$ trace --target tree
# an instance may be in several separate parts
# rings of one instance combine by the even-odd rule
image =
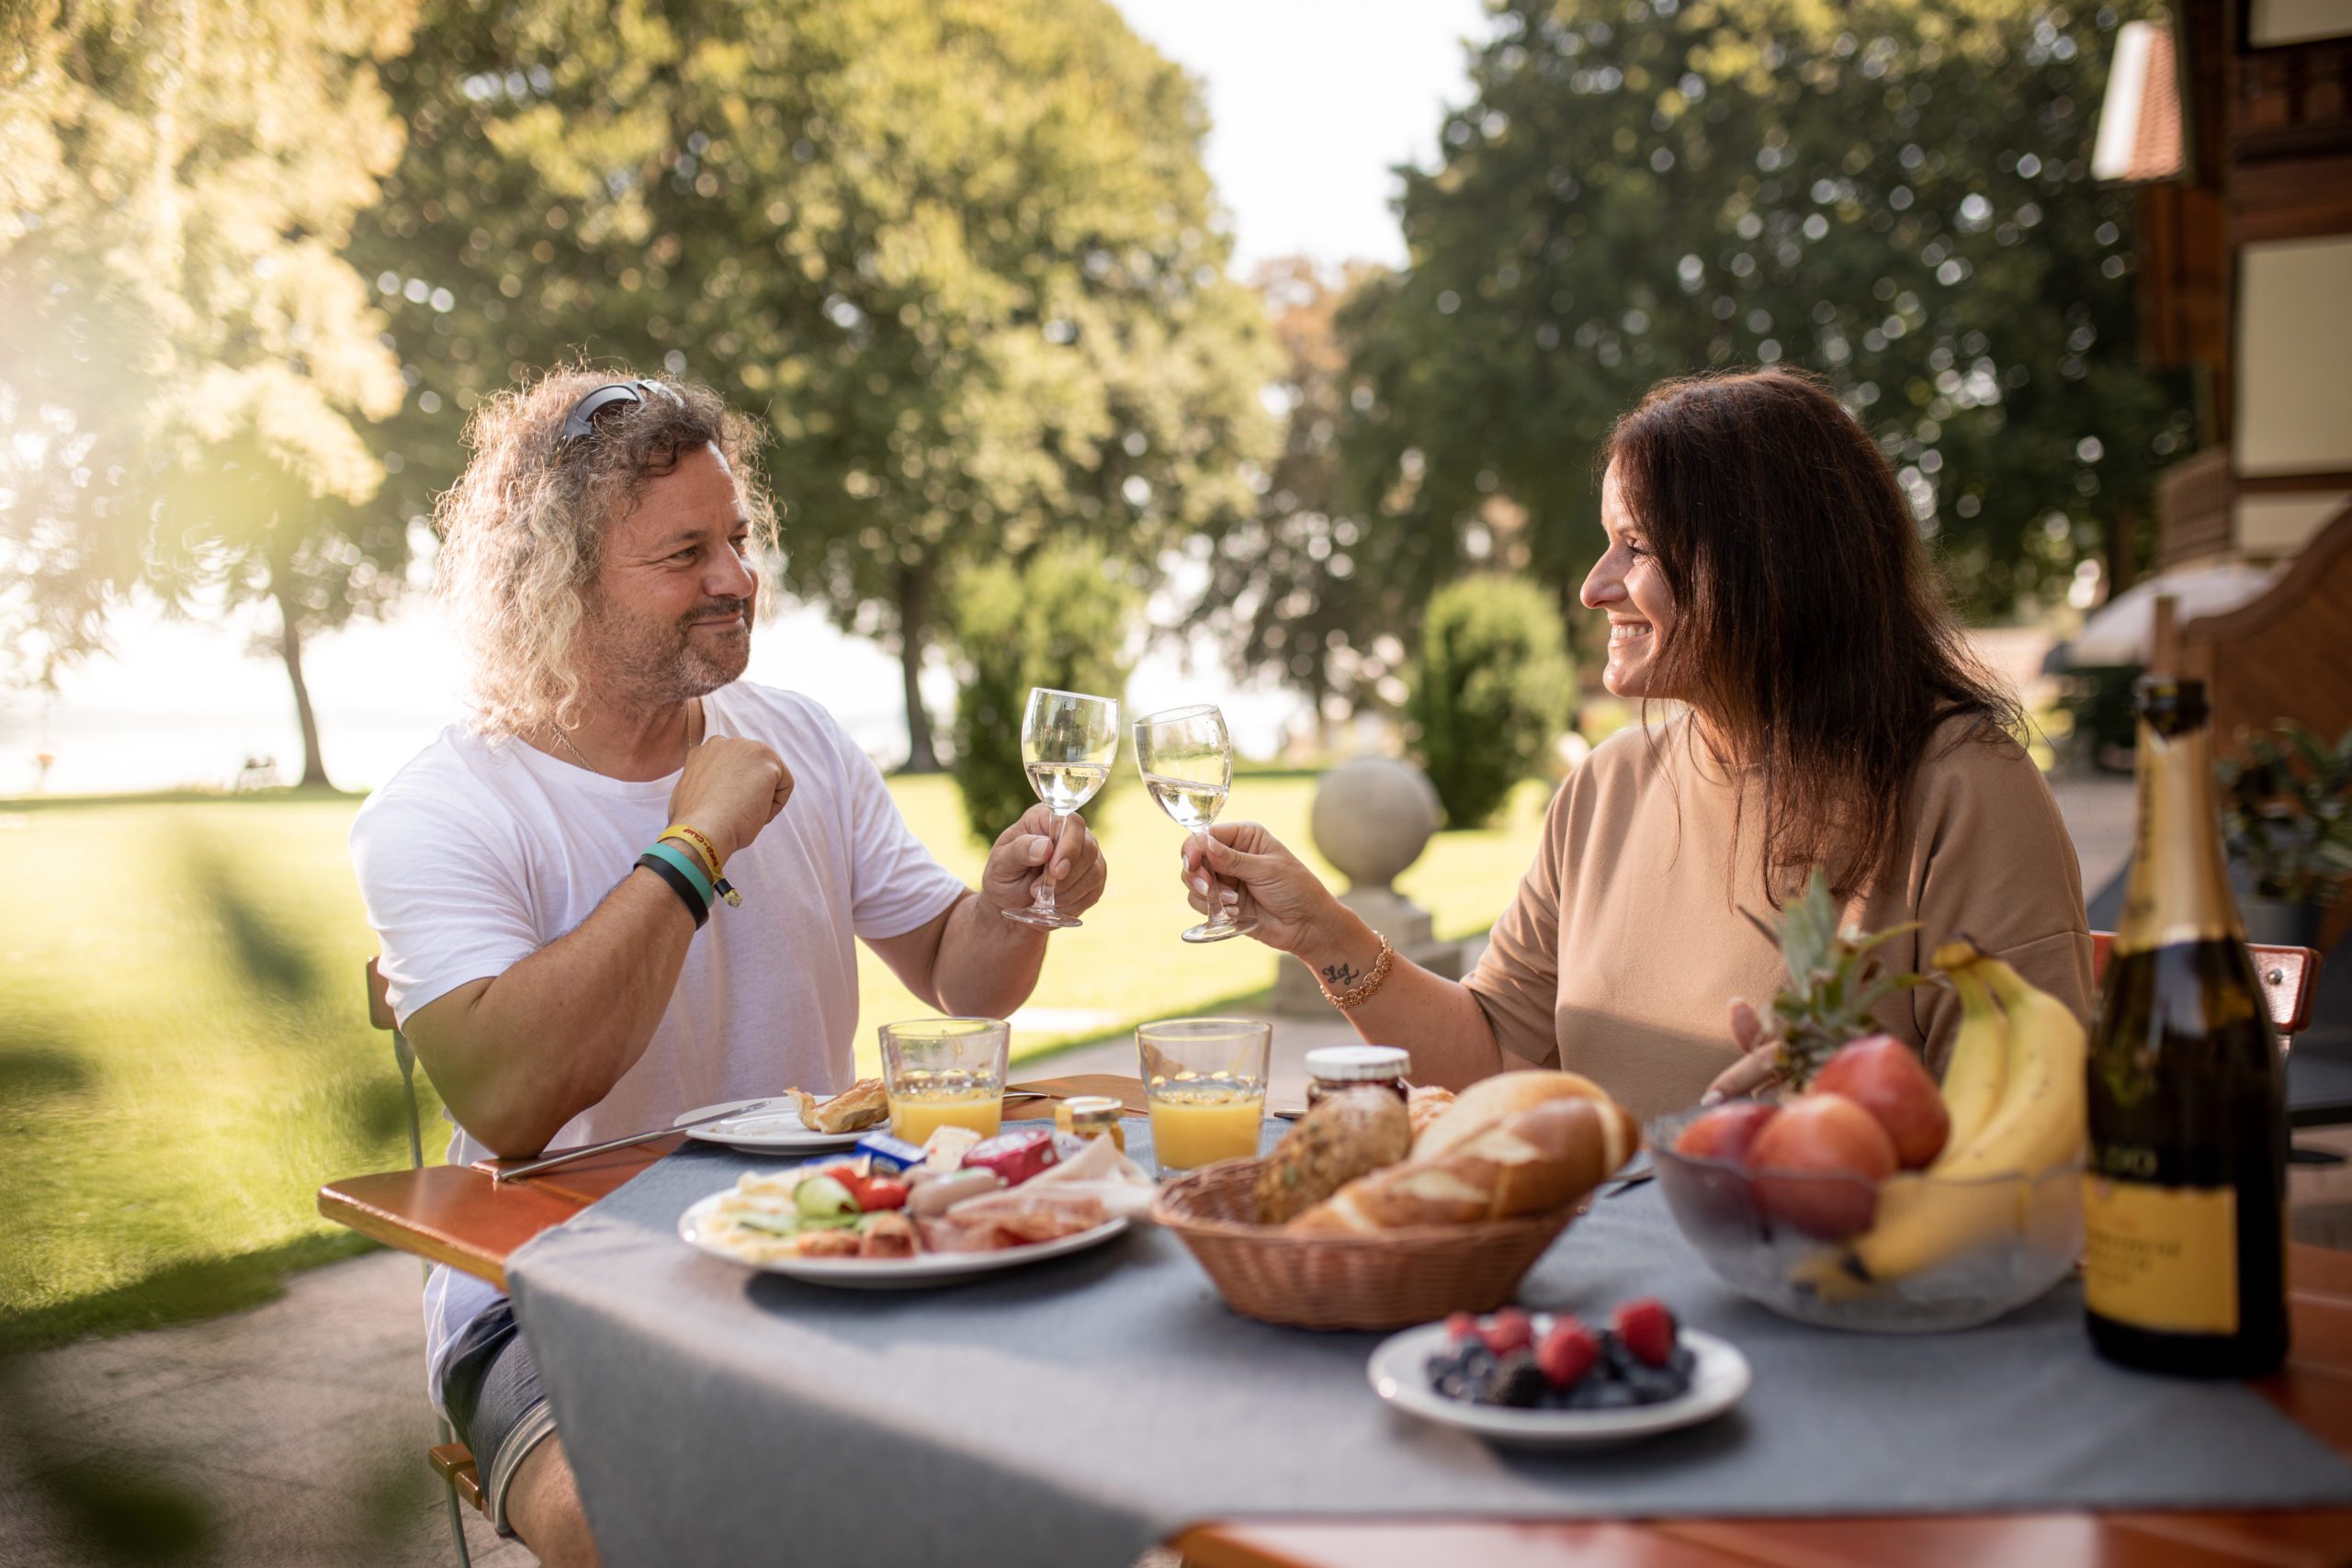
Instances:
[[[401,136],[375,81],[373,62],[405,47],[413,0],[356,0],[322,12],[291,0],[182,0],[182,4],[54,6],[8,34],[6,145],[28,150],[8,176],[13,211],[0,221],[0,303],[17,335],[0,374],[0,428],[11,436],[0,546],[23,577],[7,607],[12,647],[34,676],[102,646],[106,610],[134,584],[153,589],[169,605],[270,599],[281,622],[272,646],[286,664],[306,743],[304,784],[326,782],[300,659],[305,635],[380,603],[396,588],[406,541],[361,515],[383,474],[355,423],[390,412],[401,386],[363,287],[337,254],[348,224],[398,154]]]
[[[1123,699],[1134,662],[1131,633],[1142,597],[1098,542],[1047,546],[1021,568],[1002,559],[980,566],[964,575],[951,618],[959,665],[958,694],[953,725],[956,756],[951,766],[974,838],[989,843],[1035,802],[1023,752],[1023,729],[1029,693],[1034,686]],[[1118,781],[1116,771],[1090,808],[1101,831],[1101,803]]]
[[[2189,441],[2184,389],[2137,366],[2128,197],[2089,180],[2088,152],[2117,13],[1982,0],[1870,0],[1849,6],[1640,0],[1626,6],[1508,4],[1473,63],[1474,100],[1446,118],[1439,169],[1405,172],[1401,209],[1411,266],[1360,295],[1340,322],[1351,368],[1346,499],[1381,533],[1422,541],[1396,554],[1413,576],[1494,562],[1534,570],[1567,607],[1602,542],[1591,457],[1613,419],[1658,378],[1716,367],[1780,363],[1821,370],[1880,441],[1972,615],[1988,615],[2044,599],[2146,510],[2156,468]]]
[[[1351,380],[1335,321],[1351,299],[1385,275],[1360,263],[1329,273],[1306,257],[1288,257],[1264,264],[1251,281],[1265,303],[1283,364],[1272,385],[1272,399],[1285,409],[1283,449],[1256,482],[1261,496],[1253,516],[1222,538],[1192,615],[1223,640],[1236,675],[1271,667],[1304,696],[1320,723],[1342,721],[1367,701],[1394,706],[1402,700],[1404,647],[1396,633],[1409,623],[1427,587],[1395,552],[1426,546],[1428,535],[1371,528],[1363,512],[1345,503],[1340,442]]]
[[[1420,642],[1410,668],[1410,691],[1406,706],[1408,732],[1453,828],[1484,826],[1521,780],[1534,774],[1571,716],[1577,690],[1555,606],[1542,590],[1521,578],[1487,573],[1457,580],[1430,596]]]
[[[911,767],[936,760],[916,678],[958,576],[978,561],[1030,556],[1053,537],[1093,538],[1148,578],[1177,541],[1222,533],[1254,504],[1242,469],[1272,435],[1258,396],[1270,359],[1255,299],[1228,279],[1197,147],[1205,127],[1194,88],[1098,0],[699,0],[662,7],[552,0],[477,14],[457,0],[448,38],[428,28],[409,82],[439,106],[420,119],[395,204],[384,219],[386,273],[401,354],[457,421],[464,396],[564,344],[709,380],[740,405],[765,410],[777,436],[768,465],[785,529],[779,584],[824,605],[842,626],[894,642],[905,674]],[[419,433],[439,468],[443,436]]]

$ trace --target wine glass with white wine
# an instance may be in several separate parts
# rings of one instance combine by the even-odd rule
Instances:
[[[1115,699],[1035,687],[1031,693],[1023,728],[1022,743],[1026,773],[1034,790],[1054,815],[1054,849],[1048,853],[1047,866],[1058,850],[1064,821],[1100,791],[1108,779],[1118,740],[1119,705]],[[1083,924],[1079,918],[1057,912],[1053,881],[1042,874],[1034,886],[1031,907],[1002,911],[1006,919],[1046,929],[1069,929]]]
[[[1204,833],[1219,816],[1228,795],[1232,771],[1232,746],[1220,709],[1211,704],[1167,710],[1140,717],[1135,724],[1137,761],[1148,794],[1170,818],[1191,833]],[[1237,920],[1232,906],[1218,900],[1209,919],[1181,933],[1187,942],[1215,942],[1247,933],[1251,928]]]

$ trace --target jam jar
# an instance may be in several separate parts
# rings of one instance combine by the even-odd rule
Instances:
[[[1307,1052],[1304,1062],[1309,1079],[1306,1097],[1310,1110],[1326,1095],[1342,1089],[1369,1086],[1387,1089],[1403,1100],[1408,1090],[1409,1055],[1401,1048],[1375,1045],[1327,1046]]]
[[[1055,1117],[1058,1129],[1087,1139],[1102,1135],[1109,1135],[1123,1154],[1125,1146],[1122,1122],[1123,1106],[1117,1099],[1104,1096],[1080,1096],[1057,1101],[1055,1107]]]

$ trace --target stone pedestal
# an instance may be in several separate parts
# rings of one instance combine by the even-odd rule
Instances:
[[[1362,758],[1329,772],[1320,781],[1310,816],[1310,832],[1318,852],[1351,880],[1340,900],[1387,938],[1399,955],[1450,979],[1461,977],[1461,943],[1435,942],[1430,914],[1395,890],[1393,881],[1416,861],[1439,823],[1439,803],[1433,788],[1417,767],[1391,758]],[[1319,987],[1304,964],[1288,961],[1279,970],[1272,1006],[1280,1013],[1317,1013],[1330,1010]]]

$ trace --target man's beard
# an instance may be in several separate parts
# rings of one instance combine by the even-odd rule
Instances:
[[[749,663],[751,599],[707,602],[692,615],[674,621],[657,621],[617,614],[603,604],[593,604],[579,631],[586,660],[625,701],[654,708],[702,696],[740,678]],[[724,634],[695,630],[700,623],[736,617],[734,627]]]

